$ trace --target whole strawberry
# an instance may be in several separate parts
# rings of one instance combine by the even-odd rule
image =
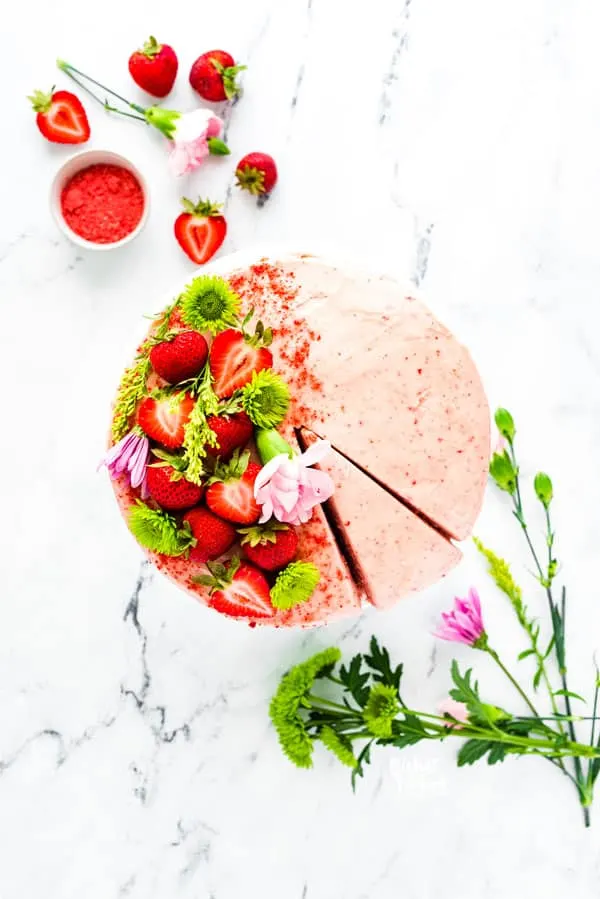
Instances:
[[[261,508],[256,502],[254,495],[254,483],[261,469],[261,464],[249,461],[250,453],[246,452],[241,455],[236,452],[230,462],[224,465],[220,462],[216,465],[214,473],[208,481],[209,485],[206,492],[206,503],[213,513],[225,520],[238,524],[252,524],[258,521],[261,513]]]
[[[243,157],[238,164],[236,170],[236,177],[238,186],[254,195],[260,195],[269,194],[273,189],[277,181],[278,173],[274,159],[270,155],[260,152],[252,152]]]
[[[189,80],[192,87],[203,99],[213,102],[219,102],[231,99],[240,93],[240,89],[236,81],[236,75],[247,67],[235,64],[233,57],[227,52],[220,50],[213,50],[203,54],[193,63],[190,73]]]
[[[191,508],[199,503],[202,498],[204,488],[186,480],[182,472],[168,463],[164,462],[148,466],[146,470],[146,484],[148,492],[154,501],[165,510],[174,511]]]
[[[172,89],[178,69],[178,59],[172,47],[166,44],[159,44],[152,35],[145,43],[141,50],[137,50],[130,56],[128,64],[130,74],[138,86],[155,97],[165,97]]]
[[[200,200],[195,204],[187,198],[182,198],[182,204],[185,211],[178,216],[174,225],[175,236],[182,249],[191,260],[198,264],[205,264],[217,252],[224,240],[227,232],[227,226],[225,218],[220,213],[221,205],[212,203],[208,200]]]
[[[90,128],[86,113],[80,100],[73,93],[63,90],[46,93],[36,91],[28,98],[37,114],[36,123],[39,130],[45,138],[51,142],[65,144],[77,144],[86,142],[90,136]]]
[[[241,542],[248,559],[260,568],[267,571],[275,571],[285,567],[294,560],[298,547],[298,534],[294,527],[273,521],[264,525],[239,530],[238,533],[243,534]]]
[[[234,544],[236,537],[236,532],[231,523],[222,520],[204,507],[197,507],[187,512],[183,518],[184,523],[188,524],[197,544],[190,550],[189,557],[192,562],[205,562],[216,559],[227,551]]]
[[[217,435],[218,441],[215,446],[206,446],[206,452],[213,457],[219,456],[222,461],[228,461],[236,449],[245,447],[253,433],[253,425],[246,413],[242,411],[236,413],[207,416],[207,426]]]
[[[157,374],[171,385],[196,377],[205,366],[208,355],[208,345],[204,337],[196,331],[184,330],[170,335],[151,349],[149,356],[152,367]]]

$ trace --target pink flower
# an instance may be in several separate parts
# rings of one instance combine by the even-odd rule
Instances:
[[[170,139],[169,163],[172,170],[176,175],[183,175],[192,171],[202,163],[210,154],[209,140],[220,137],[223,130],[223,122],[208,109],[198,109],[189,113],[181,114],[173,121],[174,127],[169,135]]]
[[[134,428],[107,452],[99,467],[106,466],[111,478],[115,480],[125,473],[128,475],[130,484],[134,488],[141,487],[142,496],[146,497],[146,470],[149,453],[149,440],[138,428]]]
[[[327,473],[319,470],[311,470],[310,466],[320,462],[332,449],[327,441],[319,440],[305,452],[292,458],[284,453],[275,456],[265,464],[255,481],[254,493],[257,503],[262,506],[262,514],[259,523],[264,523],[273,516],[280,522],[296,525],[307,523],[311,519],[313,507],[330,498],[334,491],[333,481]]]
[[[455,597],[453,611],[446,613],[442,613],[442,623],[434,635],[442,639],[466,644],[478,648],[484,648],[487,638],[483,624],[480,600],[476,588],[471,588],[466,599]]]
[[[465,703],[454,700],[450,697],[447,697],[439,703],[438,708],[439,715],[448,716],[458,722],[464,723],[468,722],[469,716],[468,709]],[[461,725],[453,725],[459,727]]]

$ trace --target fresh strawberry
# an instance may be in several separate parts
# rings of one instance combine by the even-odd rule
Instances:
[[[46,94],[40,91],[35,91],[33,95],[29,97],[37,114],[36,121],[38,127],[43,136],[52,142],[66,144],[77,144],[86,142],[90,136],[90,128],[86,113],[80,99],[69,91],[55,91]]]
[[[250,462],[250,453],[246,452],[241,455],[237,451],[228,464],[217,463],[214,473],[208,481],[209,486],[206,492],[206,505],[219,517],[237,524],[252,524],[258,521],[261,513],[261,507],[256,502],[254,495],[254,482],[262,467],[258,463]]]
[[[149,356],[152,367],[159,376],[172,385],[195,377],[201,372],[205,365],[208,355],[208,345],[204,337],[196,331],[184,330],[173,334],[154,346],[151,350]]]
[[[219,612],[236,617],[272,617],[274,613],[270,598],[269,584],[262,573],[255,567],[234,557],[228,564],[206,564],[210,574],[193,577],[195,582],[211,588],[210,606]]]
[[[241,330],[228,329],[217,334],[211,346],[209,354],[209,364],[214,379],[213,390],[219,398],[228,397],[251,381],[253,373],[273,366],[273,354],[267,348],[272,341],[272,332],[270,328],[265,329],[262,322],[258,322],[253,336],[244,329],[251,316],[251,312],[245,319]]]
[[[193,398],[186,394],[179,398],[175,396],[147,397],[141,401],[137,414],[137,422],[148,437],[169,448],[177,448],[183,445],[185,426],[188,421],[195,404]]]
[[[156,503],[164,509],[172,511],[191,508],[199,503],[204,493],[204,486],[195,484],[185,479],[183,457],[169,454],[156,449],[154,453],[161,461],[149,465],[146,470],[146,484],[149,494]]]
[[[236,537],[236,532],[231,524],[222,520],[204,507],[197,507],[184,514],[183,521],[188,524],[197,544],[190,550],[189,557],[192,562],[205,562],[216,559],[227,551],[234,544]]]
[[[235,81],[238,73],[246,68],[246,66],[238,66],[230,54],[220,49],[203,53],[192,65],[189,78],[191,86],[203,99],[213,102],[219,102],[234,98],[241,90]]]
[[[175,237],[184,251],[192,261],[198,264],[204,264],[217,252],[224,240],[227,232],[227,226],[225,218],[220,214],[221,205],[212,203],[208,200],[200,200],[195,204],[187,198],[182,198],[182,204],[185,211],[178,216],[174,225]]]
[[[235,450],[246,446],[253,433],[253,426],[251,421],[243,410],[232,414],[211,415],[207,417],[207,425],[217,435],[218,439],[216,446],[206,446],[206,452],[212,456],[219,456],[222,461],[228,461]]]
[[[298,535],[294,527],[277,522],[239,530],[239,534],[243,534],[241,542],[248,559],[260,568],[269,571],[275,571],[285,567],[295,558],[298,546]]]
[[[151,95],[158,97],[165,97],[172,89],[178,69],[178,59],[172,47],[165,44],[159,44],[152,35],[144,44],[142,49],[136,51],[130,56],[128,64],[130,74],[138,86]]]
[[[241,188],[247,190],[254,195],[270,194],[276,183],[278,174],[274,159],[270,155],[260,152],[252,152],[243,157],[238,164],[236,170],[237,185]]]

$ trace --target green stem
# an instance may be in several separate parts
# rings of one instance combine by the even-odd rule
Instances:
[[[72,72],[76,74],[110,94],[125,104],[139,113],[145,114],[145,108],[137,104],[133,103],[111,89],[87,75],[70,64],[60,59],[57,62],[58,67],[81,86],[84,86],[73,76]]]
[[[533,704],[518,682],[502,662],[497,652],[489,646],[484,649],[492,658],[508,679],[522,698],[532,713],[537,718],[541,717]]]

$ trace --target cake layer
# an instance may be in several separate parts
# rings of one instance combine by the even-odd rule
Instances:
[[[454,568],[462,558],[461,552],[448,540],[424,522],[336,451],[332,450],[319,467],[331,475],[336,489],[334,495],[328,502],[353,552],[359,561],[368,599],[377,607],[388,608],[400,599],[433,584]],[[309,447],[317,438],[312,432],[302,429],[301,442]]]

